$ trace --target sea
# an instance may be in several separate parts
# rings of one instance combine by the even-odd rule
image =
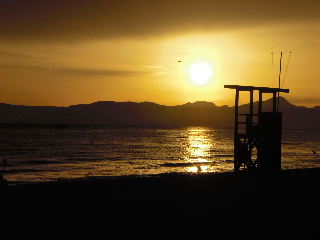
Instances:
[[[225,172],[233,171],[233,129],[225,129],[202,127],[115,127],[88,125],[72,125],[68,126],[44,125],[2,125],[0,129],[0,173],[4,179],[12,183],[40,182],[92,177],[111,176],[125,176],[132,175],[147,176],[164,173],[182,173],[199,174]],[[315,168],[320,168],[320,131],[296,130],[284,130],[282,136],[282,169]]]

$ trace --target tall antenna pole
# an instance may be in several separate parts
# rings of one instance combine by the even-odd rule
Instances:
[[[278,86],[280,90],[281,84],[281,79],[282,63],[282,52],[281,50],[280,61],[280,69],[279,73]],[[279,111],[280,95],[280,91],[278,91],[278,94],[277,103],[278,101],[277,106],[277,111]]]
[[[290,51],[287,64],[285,72],[281,86],[281,89],[284,85],[284,84],[286,77],[289,65],[292,53],[292,51]]]

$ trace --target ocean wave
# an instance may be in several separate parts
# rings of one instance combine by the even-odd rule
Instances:
[[[215,165],[219,163],[216,162],[186,162],[182,163],[169,163],[159,164],[160,167],[189,167],[196,166],[211,165]]]

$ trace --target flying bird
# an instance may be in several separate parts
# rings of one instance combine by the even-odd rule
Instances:
[[[316,154],[316,151],[312,150],[312,153],[315,154]]]

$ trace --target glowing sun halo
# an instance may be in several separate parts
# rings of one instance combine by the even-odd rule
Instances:
[[[190,75],[191,78],[193,82],[199,85],[207,83],[213,73],[209,65],[204,63],[197,63],[192,65],[189,71]]]

